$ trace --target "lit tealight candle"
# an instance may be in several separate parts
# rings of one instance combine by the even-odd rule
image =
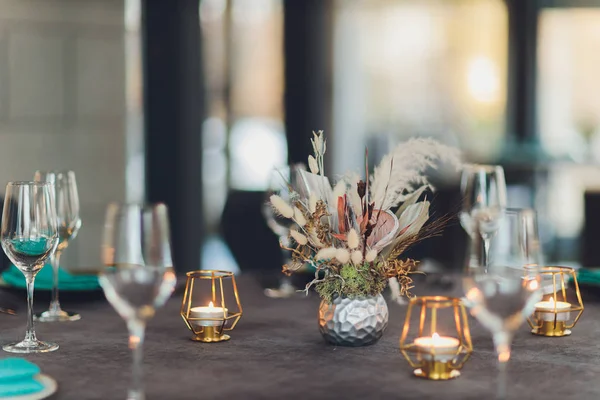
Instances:
[[[209,318],[212,320],[204,320],[190,321],[190,323],[200,326],[218,326],[222,325],[224,318],[227,314],[227,308],[218,307],[214,307],[212,300],[207,307],[194,307],[189,310],[189,318]]]
[[[414,345],[427,355],[430,353],[436,353],[431,357],[436,361],[446,362],[452,360],[455,356],[460,344],[459,340],[453,337],[439,336],[436,332],[430,337],[421,337],[414,339]]]
[[[557,301],[556,303],[552,297],[547,301],[542,301],[535,304],[536,311],[548,311],[546,312],[537,312],[536,314],[538,319],[545,321],[554,321],[555,311],[567,310],[571,308],[571,304],[567,302]],[[556,312],[556,321],[566,321],[570,319],[570,312]]]

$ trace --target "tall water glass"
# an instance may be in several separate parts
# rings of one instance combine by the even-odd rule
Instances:
[[[28,314],[26,335],[23,341],[4,345],[3,350],[14,353],[34,353],[55,351],[60,347],[56,343],[38,341],[35,333],[33,317],[33,294],[35,277],[55,250],[58,244],[57,220],[53,194],[54,184],[42,182],[10,182],[6,188],[0,233],[1,244],[4,251],[13,264],[24,274],[27,288],[27,294]]]
[[[520,268],[524,265],[543,265],[543,255],[540,243],[537,218],[537,214],[535,210],[530,208],[507,208],[504,212],[503,217],[500,221],[497,233],[494,239],[494,248],[490,256],[496,264],[500,263],[509,266]]]
[[[478,253],[483,252],[482,257],[483,266],[487,265],[489,260],[490,242],[498,228],[498,223],[506,206],[506,186],[503,168],[497,165],[487,165],[471,164],[464,167],[461,179],[461,189],[463,197],[462,209],[460,213],[461,224],[472,240],[477,233],[481,236],[483,247],[479,248],[471,246],[470,257],[470,265],[479,257]],[[478,243],[477,239],[471,243]],[[478,226],[478,232],[474,229]]]
[[[55,252],[50,258],[50,263],[53,270],[53,281],[51,302],[48,310],[36,316],[37,320],[44,322],[59,322],[80,320],[80,314],[62,310],[59,300],[59,273],[60,259],[62,254],[69,244],[77,235],[82,224],[80,216],[79,200],[76,180],[74,171],[58,171],[54,172],[44,171],[36,171],[34,178],[35,181],[54,183],[56,210],[59,239],[59,243]]]
[[[128,393],[128,400],[139,400],[145,398],[144,394],[142,372],[142,348],[147,321],[154,316],[156,308],[162,306],[169,298],[174,288],[176,280],[171,257],[169,226],[167,208],[163,203],[145,207],[135,204],[110,204],[107,209],[102,249],[103,260],[106,267],[99,277],[99,281],[109,302],[126,322],[129,330],[129,345],[133,352],[133,364],[131,384]]]
[[[532,263],[531,257],[537,250],[535,240],[537,236],[535,221],[528,211],[512,217],[504,219],[498,236],[502,236],[505,228],[509,242],[497,251],[502,254],[490,259],[485,267],[481,261],[478,266],[470,266],[463,275],[464,302],[470,309],[472,315],[486,328],[491,331],[498,361],[498,374],[497,399],[506,399],[507,387],[506,365],[510,358],[512,339],[515,332],[534,310],[536,304],[541,298],[541,284],[538,264]],[[475,219],[475,227],[479,230],[479,221]],[[476,240],[479,235],[475,235]]]

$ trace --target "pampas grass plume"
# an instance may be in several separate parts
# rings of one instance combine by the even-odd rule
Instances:
[[[355,265],[359,265],[363,262],[362,253],[360,250],[356,250],[352,252],[351,257],[352,263]]]
[[[374,171],[371,182],[371,199],[375,204],[375,209],[386,210],[395,206],[416,190],[423,186],[431,186],[425,173],[428,168],[436,168],[441,163],[446,163],[458,167],[462,165],[460,158],[460,150],[444,145],[431,138],[412,138],[407,141],[398,145],[395,149],[384,157]]]
[[[351,249],[356,249],[359,245],[359,236],[355,229],[353,228],[348,232],[347,239],[348,247]]]
[[[293,213],[295,222],[301,227],[303,227],[307,222],[302,212],[296,207],[294,207]]]
[[[290,219],[294,217],[294,211],[292,207],[284,200],[278,195],[270,195],[270,201],[273,206],[277,212],[281,215],[286,218],[290,218]]]
[[[299,244],[302,245],[306,245],[308,242],[308,240],[306,236],[296,230],[292,229],[291,231],[290,229],[290,234],[295,241]]]
[[[336,250],[336,254],[335,257],[340,263],[345,264],[349,262],[350,260],[350,253],[347,249],[341,248],[340,248]]]
[[[335,186],[333,190],[333,194],[334,204],[338,205],[337,204],[337,201],[338,197],[343,197],[346,192],[346,183],[344,180],[340,180]]]
[[[365,261],[369,262],[373,262],[377,256],[377,251],[374,249],[372,249],[367,252],[365,257]]]

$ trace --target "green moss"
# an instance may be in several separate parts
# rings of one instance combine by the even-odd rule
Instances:
[[[375,296],[383,291],[387,283],[387,279],[379,277],[375,278],[368,272],[369,264],[365,264],[358,266],[347,264],[342,266],[339,276],[328,276],[322,281],[316,284],[316,290],[322,298],[329,302],[338,296],[342,296],[352,298],[370,296]]]

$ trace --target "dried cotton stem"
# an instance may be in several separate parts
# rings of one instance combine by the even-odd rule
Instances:
[[[291,236],[298,244],[302,245],[306,245],[308,242],[308,240],[306,236],[296,230],[293,229],[289,231]]]
[[[293,212],[295,222],[301,227],[305,226],[307,222],[302,212],[296,207],[294,207]]]
[[[293,208],[278,195],[270,195],[270,201],[275,210],[281,215],[286,218],[290,218],[290,219],[294,217],[294,212]]]

